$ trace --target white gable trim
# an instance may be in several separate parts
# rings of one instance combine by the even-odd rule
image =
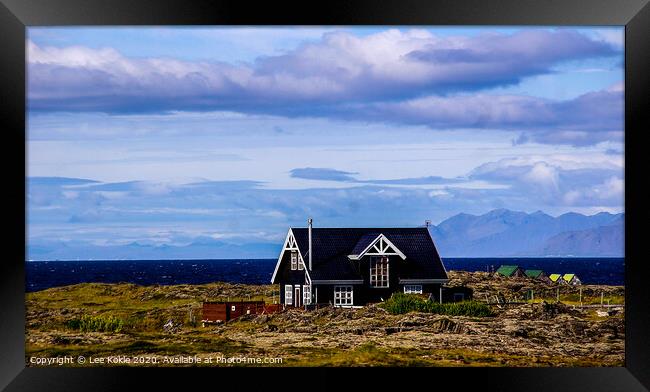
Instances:
[[[385,235],[381,234],[371,243],[358,255],[350,255],[347,257],[351,260],[357,260],[361,259],[364,255],[368,255],[391,256],[389,255],[400,256],[403,260],[407,258]]]
[[[298,246],[292,231],[292,229],[289,229],[284,244],[277,261],[271,281],[272,285],[274,282],[285,251],[297,251],[298,256],[299,260],[303,264],[305,273],[310,284],[311,284],[311,277],[309,276],[308,267],[304,262],[301,252]]]

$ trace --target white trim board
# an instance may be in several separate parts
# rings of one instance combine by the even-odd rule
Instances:
[[[360,254],[356,255],[348,255],[349,260],[357,260],[361,259],[365,255],[389,256],[393,255],[396,256],[400,256],[403,260],[407,258],[384,234],[379,234]],[[388,252],[389,248],[393,252]]]

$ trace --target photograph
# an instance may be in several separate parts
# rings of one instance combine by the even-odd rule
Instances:
[[[278,25],[27,26],[25,32],[25,367],[626,367],[625,164],[625,26]]]

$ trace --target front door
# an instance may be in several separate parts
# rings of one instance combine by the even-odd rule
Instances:
[[[301,306],[302,298],[300,294],[300,286],[298,285],[295,286],[294,299],[294,304],[296,307],[300,307]]]

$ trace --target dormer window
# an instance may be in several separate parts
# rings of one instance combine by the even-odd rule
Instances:
[[[378,288],[385,288],[389,287],[389,258],[386,256],[379,257],[370,257],[370,286]]]
[[[295,270],[298,269],[298,256],[296,251],[292,251],[291,254],[291,270]],[[301,267],[300,269],[302,269]]]

